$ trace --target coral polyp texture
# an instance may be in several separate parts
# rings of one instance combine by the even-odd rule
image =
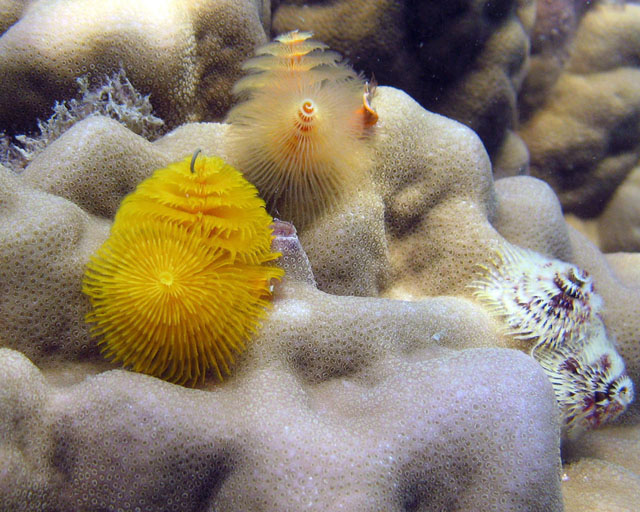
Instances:
[[[12,142],[33,128],[76,91],[76,78],[87,74],[89,90],[120,68],[170,131],[155,140],[98,113],[72,124],[58,139],[43,141],[19,173],[0,166],[0,510],[289,511],[446,511],[547,512],[635,511],[640,500],[640,405],[630,400],[640,384],[640,255],[605,254],[567,224],[558,198],[590,211],[605,207],[602,229],[619,240],[636,225],[633,170],[638,162],[638,5],[590,2],[514,0],[499,1],[302,0],[104,1],[96,17],[94,0],[9,1],[0,17],[0,127]],[[255,130],[288,106],[273,99],[296,96],[289,124],[304,135],[321,126],[323,112],[346,94],[349,99],[331,121],[332,130],[350,135],[334,142],[328,155],[342,155],[330,175],[347,183],[324,186],[333,196],[285,206],[283,181],[268,201],[277,220],[268,236],[251,241],[248,233],[268,227],[269,218],[254,223],[238,209],[243,189],[220,169],[224,190],[199,182],[185,159],[197,146],[251,175],[239,162],[263,143]],[[137,320],[146,327],[166,315],[155,332],[170,339],[170,332],[204,343],[202,360],[185,351],[177,360],[140,336],[126,369],[105,359],[85,317],[93,305],[82,291],[84,271],[103,245],[112,249],[99,263],[112,272],[127,265],[154,271],[112,281],[114,292],[129,286],[126,314],[142,296],[148,300]],[[511,325],[471,289],[481,263],[498,278],[516,245],[563,269],[564,285],[550,284],[539,300],[557,321],[535,337],[535,317]],[[287,273],[262,297],[272,305],[256,332],[239,337],[246,348],[239,355],[230,341],[197,333],[226,327],[234,315],[211,313],[212,301],[236,299],[212,280],[216,265],[251,268],[267,250],[284,256],[261,264],[281,266]],[[133,370],[136,356],[146,368],[166,366],[162,376],[204,382],[196,391]],[[226,118],[234,93],[243,123],[191,122]],[[518,294],[511,305],[533,298],[521,277],[510,276]],[[335,52],[381,83],[377,88],[361,79]],[[527,175],[530,154],[533,172],[554,177],[549,184]],[[293,32],[268,44],[270,36],[298,28],[315,33]],[[153,174],[121,208],[123,198]],[[294,166],[312,162],[309,151]]]
[[[243,65],[251,73],[236,84],[234,91],[243,101],[231,110],[227,119],[231,124],[229,148],[232,160],[258,188],[272,211],[299,227],[306,225],[354,189],[365,179],[372,161],[366,142],[367,135],[374,122],[370,111],[364,110],[367,93],[364,80],[323,43],[312,41],[310,33],[295,31],[281,36],[256,51],[257,55]]]
[[[470,285],[474,290],[474,296],[495,314],[503,318],[508,327],[509,333],[518,338],[532,340],[532,353],[539,347],[545,349],[562,347],[584,336],[592,320],[602,308],[602,298],[595,292],[592,280],[588,273],[574,265],[559,260],[546,258],[538,253],[513,246],[506,246],[489,265],[483,265],[479,278]]]
[[[564,419],[564,433],[570,439],[575,439],[586,432],[613,421],[624,412],[634,398],[634,390],[633,383],[626,373],[624,362],[609,339],[604,326],[601,321],[594,321],[585,337],[574,344],[553,349],[536,351],[535,357],[545,370],[551,381]]]
[[[243,350],[246,338],[256,330],[270,303],[272,281],[281,277],[283,273],[279,267],[264,265],[280,256],[271,250],[271,217],[267,214],[255,188],[220,158],[191,158],[157,171],[124,200],[112,227],[110,236],[89,262],[85,275],[83,290],[91,300],[92,310],[85,318],[94,325],[93,332],[100,336],[104,354],[132,369],[178,383],[193,385],[204,380],[209,368],[220,379],[229,372],[235,356]]]

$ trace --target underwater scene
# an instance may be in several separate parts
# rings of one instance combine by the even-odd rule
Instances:
[[[633,512],[640,510],[640,158],[640,2],[589,0],[0,0],[0,512],[426,511]]]

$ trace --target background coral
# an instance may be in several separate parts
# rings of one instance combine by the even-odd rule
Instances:
[[[518,103],[519,115],[521,119],[527,119],[535,109],[539,108],[544,102],[551,88],[563,71],[569,56],[570,47],[581,16],[588,7],[590,2],[571,0],[543,0],[536,3],[535,21],[530,36],[531,41],[529,67],[518,96]]]
[[[477,132],[493,158],[502,152],[505,166],[500,172],[514,174],[526,167],[526,153],[519,150],[513,132],[517,123],[516,94],[526,69],[529,46],[528,34],[531,29],[535,15],[535,2],[528,0],[489,2],[485,0],[465,0],[457,2],[420,2],[385,0],[369,1],[365,0],[321,1],[310,4],[296,0],[281,0],[274,3],[273,31],[282,32],[297,28],[314,31],[315,36],[350,59],[356,68],[376,76],[379,83],[400,88],[429,110],[457,119]]]
[[[325,295],[306,282],[288,279],[278,287],[273,312],[236,373],[227,383],[205,391],[184,390],[145,376],[121,371],[104,372],[71,386],[52,386],[52,373],[41,374],[21,353],[0,349],[1,405],[13,404],[5,422],[21,416],[21,435],[7,429],[3,451],[10,455],[13,478],[2,481],[2,506],[19,512],[41,502],[62,509],[124,506],[149,510],[296,510],[301,506],[319,511],[338,505],[348,510],[380,510],[429,509],[468,510],[472,507],[561,511],[556,407],[550,386],[537,365],[523,354],[494,348],[456,352],[446,347],[463,347],[470,341],[491,345],[492,332],[479,309],[452,325],[451,313],[462,307],[472,312],[461,299],[432,299],[416,303]],[[286,257],[288,277],[305,265],[301,246],[292,244]],[[123,467],[137,478],[123,478]],[[19,449],[24,440],[32,449]],[[28,388],[19,383],[29,378]]]
[[[601,3],[583,15],[576,32],[565,64],[553,85],[549,87],[538,109],[523,112],[524,122],[518,131],[529,148],[531,159],[531,173],[549,182],[558,195],[565,211],[588,217],[599,215],[616,189],[636,165],[640,157],[640,98],[638,58],[640,50],[640,5],[629,3],[623,6]],[[523,93],[523,98],[539,93],[533,72]]]
[[[258,0],[148,1],[134,3],[123,0],[100,3],[98,10],[92,0],[33,1],[17,21],[0,36],[0,67],[3,71],[0,82],[0,123],[10,135],[35,130],[37,119],[46,119],[54,102],[70,98],[75,94],[77,76],[88,75],[91,84],[123,68],[136,89],[143,94],[150,94],[157,115],[173,127],[187,120],[222,117],[231,104],[231,87],[240,76],[240,65],[256,46],[266,41],[265,31],[269,22],[268,4]]]
[[[158,9],[145,2],[131,6],[123,2],[104,4],[100,23],[85,15],[87,0],[7,3],[2,19],[6,29],[0,40],[0,64],[5,71],[0,92],[0,124],[11,136],[34,131],[39,119],[46,119],[53,104],[73,96],[76,78],[88,72],[92,85],[123,66],[136,89],[150,95],[159,115],[171,128],[186,120],[222,118],[231,106],[231,86],[240,75],[240,63],[271,35],[295,28],[315,30],[316,36],[344,54],[358,70],[377,75],[379,83],[401,87],[425,107],[461,121],[479,134],[491,157],[495,177],[527,173],[531,154],[534,175],[545,178],[559,194],[564,207],[583,215],[596,216],[638,160],[637,99],[634,95],[638,28],[636,3],[509,0],[501,2],[467,0],[453,4],[438,2],[422,4],[384,0],[373,2],[314,2],[309,5],[297,0],[273,2],[273,25],[269,3],[257,1],[231,2],[227,0],[163,2]],[[556,127],[566,121],[573,129]],[[53,29],[42,30],[49,22]],[[99,47],[90,41],[103,41]]]
[[[640,166],[636,166],[626,177],[612,196],[597,222],[597,243],[604,252],[640,252]]]
[[[357,68],[376,75],[381,83],[402,88],[429,110],[457,119],[477,132],[488,150],[496,177],[527,173],[531,159],[532,174],[547,181],[559,195],[563,207],[582,216],[597,216],[639,159],[637,54],[639,29],[636,3],[552,1],[424,3],[386,1],[370,2],[315,2],[311,5],[297,0],[282,0],[274,4],[273,26],[277,32],[297,28],[310,30],[351,59]],[[634,239],[632,225],[625,229],[608,219],[606,225],[626,239]],[[613,248],[609,239],[607,250],[626,250],[623,244]]]

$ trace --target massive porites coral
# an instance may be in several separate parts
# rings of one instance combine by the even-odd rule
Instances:
[[[465,346],[469,339],[490,345],[493,334],[481,317],[471,323],[457,312],[460,307],[475,310],[457,299],[435,299],[421,303],[329,296],[303,281],[289,280],[278,287],[273,312],[236,372],[226,383],[204,390],[189,390],[138,374],[116,370],[92,376],[72,386],[56,386],[18,351],[0,349],[0,369],[4,465],[0,485],[0,505],[6,510],[81,510],[112,509],[157,511],[178,510],[339,510],[362,511],[390,510],[560,510],[557,408],[548,381],[535,362],[517,352],[490,348],[456,352],[443,346]],[[286,271],[301,265],[300,254],[291,254]],[[452,313],[458,317],[452,329]]]
[[[193,391],[124,370],[100,361],[87,331],[73,326],[89,306],[79,293],[82,271],[90,254],[107,237],[108,218],[122,190],[113,184],[129,180],[130,164],[142,175],[151,173],[159,158],[173,160],[197,143],[208,153],[224,153],[225,125],[188,124],[152,144],[123,130],[111,120],[96,117],[80,122],[38,156],[30,166],[40,166],[42,180],[29,180],[29,167],[19,177],[2,168],[2,221],[16,226],[2,235],[3,305],[16,312],[2,323],[2,418],[4,465],[1,487],[2,507],[15,510],[117,508],[155,510],[297,510],[304,505],[314,511],[341,507],[347,510],[468,510],[476,506],[499,510],[561,510],[558,415],[549,382],[536,363],[520,352],[497,349],[495,326],[480,307],[463,298],[439,297],[412,302],[371,297],[339,297],[316,290],[308,261],[294,236],[277,240],[288,279],[277,287],[273,310],[228,381]],[[65,166],[43,164],[76,143],[85,157]],[[64,195],[78,194],[89,213],[65,198],[34,187],[52,188],[67,180],[77,184],[56,189]],[[59,208],[51,223],[33,207]],[[36,297],[50,305],[46,312],[31,311]],[[66,255],[50,268],[47,250]],[[119,147],[116,166],[107,147]],[[92,137],[110,128],[116,137]],[[336,221],[349,222],[350,216],[335,215]],[[139,160],[127,164],[129,155],[137,153]],[[359,230],[367,225],[358,219],[353,225]],[[58,235],[71,229],[72,238]],[[54,307],[61,296],[65,307]]]
[[[54,319],[62,347],[47,342],[28,330],[9,332],[6,327],[38,327],[41,316],[6,319],[2,332],[3,344],[15,347],[0,349],[0,397],[3,464],[0,486],[0,505],[7,510],[88,510],[118,508],[125,510],[330,510],[468,510],[476,506],[498,510],[560,510],[557,408],[548,381],[535,362],[517,352],[489,348],[461,351],[451,350],[494,345],[495,332],[480,308],[462,299],[438,298],[417,302],[334,296],[316,290],[307,258],[294,236],[276,240],[288,279],[277,287],[273,310],[229,381],[194,391],[131,372],[101,368],[89,356],[66,349],[74,342],[65,334],[67,309],[47,311],[47,322]],[[27,310],[34,295],[59,297],[62,289],[74,290],[75,277],[41,286],[58,269],[81,270],[89,255],[77,256],[81,247],[96,244],[76,235],[75,239],[49,238],[57,232],[55,225],[35,226],[22,218],[23,232],[42,230],[50,235],[41,241],[18,238],[4,256],[30,248],[37,251],[59,240],[71,257],[52,269],[29,258],[6,272],[28,272],[36,277],[20,291],[3,288],[3,297]],[[95,218],[83,213],[80,219],[69,219],[69,213],[82,211],[66,199],[38,191],[3,169],[3,204],[14,203],[10,212],[35,213],[29,198],[59,205],[58,224],[76,225]],[[65,303],[80,313],[84,303],[78,297],[65,297]],[[192,133],[205,126],[196,125],[179,131]],[[93,228],[96,239],[106,236],[104,230]],[[85,120],[75,131],[94,126]],[[23,354],[39,361],[39,370]],[[86,164],[88,179],[95,161]],[[5,232],[3,242],[13,238]]]
[[[540,181],[520,176],[492,182],[489,161],[476,135],[462,125],[426,111],[401,91],[381,86],[373,104],[381,117],[370,149],[375,163],[371,186],[343,200],[300,234],[312,267],[293,236],[277,240],[288,278],[277,288],[273,311],[228,380],[194,392],[126,371],[100,360],[87,328],[77,324],[89,306],[80,293],[82,271],[89,256],[107,236],[109,220],[132,183],[201,146],[204,153],[226,156],[227,125],[214,123],[186,124],[151,144],[101,116],[83,120],[43,151],[19,177],[2,168],[2,223],[13,227],[2,234],[3,308],[12,307],[13,316],[2,316],[4,433],[7,468],[2,483],[3,504],[20,510],[27,494],[39,509],[105,506],[159,510],[166,506],[194,510],[298,510],[290,503],[311,503],[311,509],[332,509],[335,498],[347,510],[468,510],[477,507],[500,510],[561,510],[559,471],[559,421],[549,382],[534,361],[522,353],[498,349],[515,346],[465,287],[492,249],[510,242],[578,263],[591,271],[608,307],[604,319],[616,334],[631,375],[638,383],[637,324],[637,289],[622,286],[597,250],[566,228],[554,193]],[[577,464],[591,454],[612,472],[621,466],[587,446],[576,457]],[[46,317],[32,309],[35,300],[48,304]],[[33,208],[60,210],[48,221]],[[370,297],[341,297],[316,290],[314,282],[327,291]],[[596,476],[583,464],[570,474]],[[48,253],[65,255],[51,268]],[[61,156],[79,154],[73,161]]]
[[[434,94],[425,103],[476,129],[494,161],[492,170],[484,146],[470,129],[422,109],[405,93],[381,86],[372,104],[381,116],[370,143],[373,179],[299,233],[321,293],[310,285],[311,271],[300,252],[284,256],[290,279],[278,288],[273,314],[227,383],[193,392],[122,370],[102,360],[82,318],[88,307],[79,285],[87,259],[107,236],[110,222],[123,196],[156,169],[184,158],[198,147],[228,159],[227,124],[186,124],[151,144],[116,123],[98,116],[82,121],[39,155],[19,177],[0,168],[0,344],[2,351],[1,509],[95,509],[99,503],[121,509],[283,509],[303,498],[326,510],[335,506],[324,493],[332,483],[345,509],[542,509],[558,509],[558,437],[547,383],[527,356],[494,347],[528,348],[504,333],[504,326],[474,301],[468,286],[480,266],[512,243],[587,269],[604,304],[603,319],[638,390],[640,371],[638,254],[605,255],[564,223],[556,195],[541,180],[524,177],[492,181],[491,176],[518,173],[527,167],[527,150],[515,132],[515,97],[527,66],[528,34],[533,24],[534,2],[312,2],[295,1],[274,3],[275,31],[307,27],[350,59],[356,69],[375,72],[382,84],[400,83],[419,99],[422,89]],[[84,65],[94,81],[122,66],[171,127],[188,120],[223,116],[243,58],[266,40],[269,25],[268,2],[109,2],[97,16],[87,16],[88,0],[4,2],[0,51],[3,128],[23,129],[48,116],[53,103],[73,94]],[[636,163],[634,82],[605,79],[635,76],[636,6],[599,5],[580,23],[565,75],[555,73],[525,120],[543,120],[531,131],[535,161],[562,165],[589,161],[598,171],[584,180],[584,190],[597,192],[598,179],[612,193],[606,170],[614,168],[616,185]],[[566,510],[630,510],[639,500],[638,403],[616,423],[563,446],[563,490]],[[509,435],[535,426],[539,451],[519,437],[496,453],[495,422]],[[595,113],[607,122],[556,132],[546,128]],[[624,214],[633,226],[633,202],[620,193],[610,212],[614,223]],[[286,10],[295,17],[319,23],[284,27]],[[482,482],[496,472],[501,478],[487,497]],[[546,147],[541,139],[550,133],[565,135]],[[484,417],[472,409],[479,402],[489,406]],[[572,87],[598,79],[605,87]],[[537,455],[513,470],[510,462]],[[575,17],[567,28],[567,42],[573,37]],[[404,74],[385,77],[387,68]]]
[[[156,113],[173,127],[187,120],[221,118],[231,104],[231,87],[241,74],[240,64],[253,50],[255,46],[265,42],[270,19],[269,3],[258,0],[211,0],[201,1],[173,0],[128,2],[121,0],[97,3],[90,0],[34,1],[20,10],[13,6],[0,13],[0,26],[6,29],[0,37],[0,123],[4,130],[19,134],[36,128],[36,118],[47,119],[54,102],[71,98],[75,94],[77,77],[87,74],[93,84],[123,68],[134,85],[141,93],[150,94]]]

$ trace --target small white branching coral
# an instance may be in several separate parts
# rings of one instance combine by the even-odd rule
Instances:
[[[77,78],[80,98],[55,103],[52,116],[46,121],[38,121],[38,135],[17,135],[12,139],[7,135],[0,133],[0,162],[16,171],[25,167],[46,147],[79,121],[93,115],[101,115],[109,117],[119,122],[135,133],[149,140],[154,140],[164,133],[164,121],[153,115],[153,109],[148,95],[143,95],[136,90],[126,76],[124,70],[107,77],[96,87],[90,88],[87,75]]]
[[[535,252],[511,246],[505,249],[486,265],[480,265],[477,279],[470,284],[475,297],[494,314],[505,322],[507,334],[517,339],[530,341],[529,353],[540,363],[552,383],[563,418],[563,435],[571,439],[618,417],[633,400],[633,384],[626,374],[624,362],[607,333],[600,315],[603,305],[602,298],[596,293],[592,279],[587,272],[572,264],[545,257]]]

